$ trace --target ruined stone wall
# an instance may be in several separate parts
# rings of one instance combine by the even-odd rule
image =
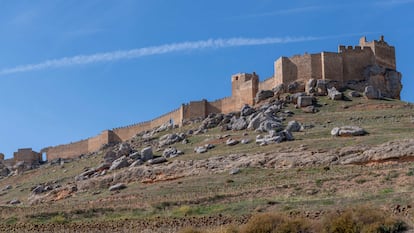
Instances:
[[[299,55],[291,57],[290,60],[294,65],[296,67],[297,73],[296,80],[294,81],[304,81],[310,79],[312,72],[312,59],[310,54],[305,54],[301,56]]]
[[[342,55],[337,53],[329,52],[324,52],[321,54],[322,72],[322,79],[331,80],[336,80],[342,83],[343,81],[343,68]]]
[[[1,162],[5,165],[5,166],[9,168],[13,167],[15,163],[14,158],[9,158],[11,159],[6,159]]]
[[[112,130],[106,130],[102,132],[98,136],[94,137],[88,139],[88,150],[89,152],[93,152],[97,151],[104,145],[110,143],[117,143],[122,141],[119,137],[119,136],[115,134]]]
[[[272,90],[275,86],[276,88],[276,82],[274,77],[273,76],[269,78],[268,78],[265,80],[259,83],[259,91],[264,90]]]
[[[369,47],[362,48],[359,46],[355,46],[355,48],[351,46],[346,47],[344,46],[340,46],[339,49],[342,56],[343,64],[343,81],[345,82],[353,80],[361,80],[364,78],[363,74],[364,70],[367,66],[375,64],[375,59],[374,55],[372,51]]]
[[[282,57],[275,61],[275,73],[276,85],[283,84],[281,83],[288,84],[297,80],[297,76],[298,72],[297,67],[289,58],[285,57]]]
[[[125,141],[130,139],[138,133],[143,131],[150,130],[152,129],[151,125],[151,121],[145,121],[147,122],[142,122],[140,123],[127,126],[118,128],[115,128],[112,130],[115,135],[121,140],[119,141]]]
[[[24,162],[31,163],[37,161],[41,161],[42,159],[42,157],[40,153],[35,152],[30,148],[27,148],[23,149],[18,149],[18,151],[16,152],[14,152],[14,163],[22,161]]]
[[[396,49],[392,46],[387,46],[389,45],[384,42],[383,43],[379,42],[375,44],[375,48],[374,52],[377,64],[391,69],[396,70],[395,50]]]
[[[390,46],[388,43],[384,41],[384,37],[382,35],[379,40],[379,41],[376,40],[369,42],[366,40],[366,36],[361,38],[359,43],[361,47],[370,47],[373,52],[375,56],[376,64],[391,69],[396,70],[395,48],[394,46]]]
[[[206,117],[208,113],[207,106],[207,102],[206,100],[202,100],[200,101],[192,101],[189,103],[183,106],[183,115],[185,120],[189,120],[201,117]]]
[[[173,123],[175,125],[180,125],[182,124],[183,116],[183,108],[181,107],[177,109],[163,115],[155,119],[151,120],[151,128],[154,128],[170,122],[171,119]]]
[[[311,79],[309,78],[316,79],[322,79],[322,68],[321,53],[317,53],[319,54],[311,54],[311,77],[305,77],[306,80]]]
[[[47,160],[50,161],[59,158],[74,158],[78,157],[83,154],[87,154],[89,152],[88,149],[88,139],[68,144],[51,147],[47,148],[46,151]]]
[[[227,97],[211,102],[209,102],[207,104],[207,110],[208,114],[213,113],[222,113],[226,114],[232,112],[240,110],[241,109],[237,109],[235,104],[234,103],[234,98],[232,97]]]

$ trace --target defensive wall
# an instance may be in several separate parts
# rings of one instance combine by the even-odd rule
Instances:
[[[338,82],[340,85],[352,80],[360,80],[364,79],[364,69],[368,66],[377,64],[392,70],[396,70],[395,57],[395,48],[387,44],[382,35],[379,40],[368,42],[365,37],[361,38],[358,46],[344,46],[340,45],[337,52],[324,52],[313,54],[296,55],[291,57],[281,57],[274,62],[274,72],[273,76],[260,82],[259,77],[254,71],[252,74],[244,73],[239,73],[231,76],[232,87],[231,96],[216,100],[211,102],[204,99],[199,101],[192,101],[186,104],[182,104],[179,108],[156,118],[152,120],[110,130],[105,130],[95,137],[68,144],[44,148],[41,152],[46,154],[47,160],[51,160],[59,158],[74,158],[81,155],[97,151],[105,144],[122,142],[130,139],[140,132],[147,131],[160,126],[166,123],[172,123],[180,126],[186,121],[198,118],[203,118],[212,113],[227,113],[239,111],[244,104],[254,105],[256,94],[262,90],[270,90],[281,84],[289,84],[293,82],[297,82],[304,83],[310,79],[315,79],[332,80]],[[19,153],[14,156],[25,158],[26,154]],[[31,154],[36,158],[37,155]]]

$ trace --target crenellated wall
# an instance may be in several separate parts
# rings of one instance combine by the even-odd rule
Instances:
[[[88,147],[88,139],[84,140],[82,140],[77,142],[73,142],[73,143],[55,146],[44,149],[42,149],[42,152],[46,152],[46,156],[48,161],[49,161],[60,158],[73,158],[78,157],[81,155],[86,154],[89,152]]]
[[[368,46],[363,48],[359,46],[351,47],[353,46],[344,47],[346,46],[339,46],[339,52],[342,56],[343,74],[343,81],[346,82],[352,80],[361,80],[364,78],[363,74],[364,70],[367,66],[375,64],[375,59],[374,54]]]
[[[59,158],[73,158],[81,155],[99,150],[104,144],[122,142],[130,139],[140,132],[146,131],[160,126],[166,123],[171,123],[181,126],[185,121],[197,118],[203,118],[212,113],[228,113],[238,111],[246,104],[251,105],[255,105],[255,96],[259,90],[270,90],[280,84],[287,84],[297,81],[305,82],[310,79],[318,79],[333,80],[340,84],[346,83],[351,80],[360,80],[364,78],[363,73],[364,69],[368,66],[376,64],[383,66],[390,69],[395,69],[395,47],[387,45],[382,36],[379,41],[367,42],[365,37],[360,39],[359,46],[339,46],[338,52],[323,52],[315,54],[310,54],[298,55],[290,57],[281,57],[274,62],[274,75],[266,80],[259,82],[259,76],[255,73],[250,74],[246,73],[239,73],[231,76],[232,88],[231,96],[210,102],[206,100],[194,101],[182,105],[176,109],[152,120],[127,126],[104,131],[100,134],[94,137],[74,143],[45,148],[41,152],[46,152],[48,160]]]

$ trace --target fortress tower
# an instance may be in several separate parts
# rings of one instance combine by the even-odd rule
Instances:
[[[340,45],[337,52],[323,52],[315,54],[310,54],[298,55],[291,57],[282,57],[275,61],[274,65],[275,69],[274,77],[276,85],[282,84],[288,84],[292,82],[300,82],[304,83],[310,79],[323,79],[337,82],[339,86],[343,85],[350,81],[357,81],[364,80],[364,70],[370,66],[377,65],[387,69],[396,70],[395,48],[384,41],[384,37],[382,35],[379,40],[368,42],[365,36],[361,38],[358,46],[346,46]]]
[[[361,47],[370,47],[375,57],[375,62],[376,64],[384,67],[389,69],[396,70],[395,48],[394,46],[390,46],[384,39],[384,36],[381,36],[379,40],[375,40],[370,42],[368,42],[365,36],[361,38],[359,43]]]
[[[234,100],[235,109],[240,109],[244,104],[253,105],[254,103],[254,99],[258,91],[259,81],[259,77],[254,71],[253,74],[244,73],[240,73],[236,74],[231,77],[232,85],[232,97]]]

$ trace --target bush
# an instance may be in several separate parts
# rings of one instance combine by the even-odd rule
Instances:
[[[342,213],[335,216],[329,216],[323,223],[325,233],[396,233],[404,231],[406,228],[405,224],[401,221],[394,218],[388,216],[383,212],[379,210],[364,206],[353,208],[354,209],[349,209]]]
[[[305,220],[301,218],[295,218],[291,219],[283,215],[277,214],[267,213],[259,214],[254,216],[249,220],[247,224],[242,227],[241,233],[290,233],[290,232],[294,233],[298,232],[303,233],[311,232],[311,228],[309,223]]]
[[[60,224],[68,223],[68,221],[65,216],[61,215],[55,215],[57,216],[53,216],[50,220],[51,223],[55,223]]]

